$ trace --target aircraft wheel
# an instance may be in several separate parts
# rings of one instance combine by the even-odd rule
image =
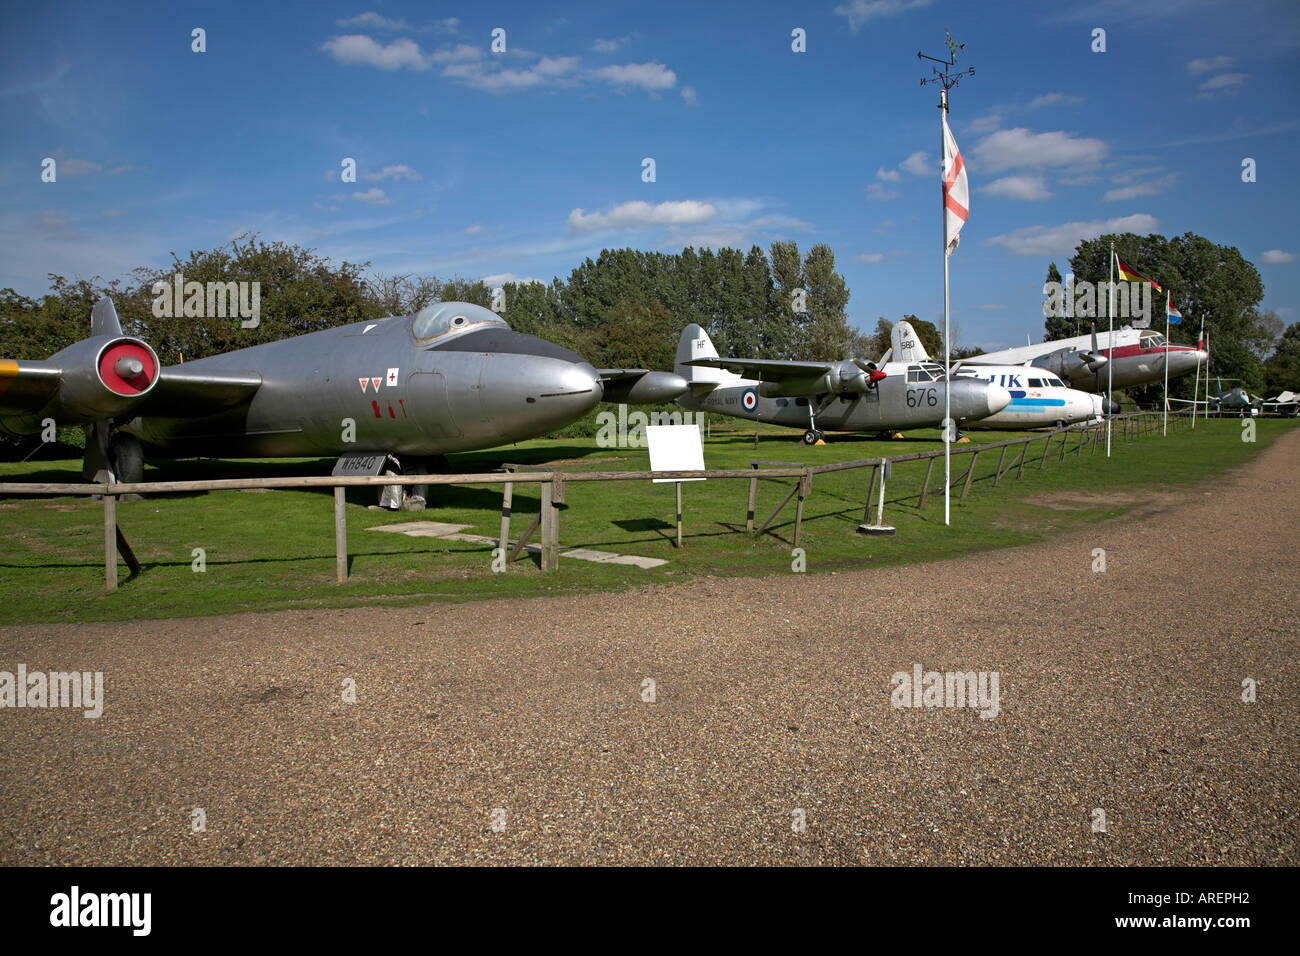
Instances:
[[[819,438],[819,434],[816,430],[810,429],[805,431],[802,437],[803,444],[811,446],[815,445]]]
[[[1054,427],[1059,430],[1060,429],[1064,429],[1066,426],[1066,422],[1063,420],[1055,420]]]
[[[143,480],[144,457],[142,448],[139,442],[134,436],[124,433],[116,433],[109,439],[109,460],[111,468],[118,482],[138,482]]]

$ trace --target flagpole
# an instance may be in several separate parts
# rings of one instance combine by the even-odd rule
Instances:
[[[1205,400],[1207,408],[1207,415],[1202,417],[1208,418],[1209,383],[1210,378],[1209,373],[1210,369],[1209,348],[1209,333],[1207,330],[1205,339],[1205,343],[1207,355],[1206,366],[1206,377]]]
[[[933,77],[921,81],[922,86],[928,83],[937,83],[941,88],[940,116],[941,198],[940,210],[941,238],[944,273],[944,320],[943,325],[945,385],[943,433],[944,451],[944,526],[950,525],[951,473],[951,446],[955,431],[951,418],[951,354],[949,272],[948,258],[950,251],[947,225],[948,207],[947,128],[948,90],[958,84],[961,78],[974,75],[974,68],[953,74],[959,51],[964,49],[964,44],[957,44],[946,30],[946,44],[949,54],[947,59],[929,57],[918,50],[918,60],[929,60],[942,66],[942,70],[932,67]],[[960,153],[956,151],[954,141],[954,187],[959,179],[964,183],[965,170],[959,170]],[[961,223],[957,223],[956,232],[960,231]],[[960,219],[964,222],[966,216],[959,214]]]
[[[950,394],[951,382],[950,349],[949,272],[946,219],[947,215],[945,190],[946,172],[944,165],[946,157],[945,120],[947,109],[947,89],[942,89],[941,94],[941,127],[940,131],[941,183],[940,223],[941,227],[941,248],[943,259],[943,283],[945,383],[944,442],[944,473],[945,477],[944,518],[945,526],[950,525],[950,456],[952,433],[950,410]]]
[[[1166,322],[1166,341],[1164,351],[1164,413],[1162,431],[1162,437],[1167,437],[1168,399],[1168,360],[1170,316],[1169,310],[1171,301],[1171,291],[1167,291]]]
[[[1113,360],[1114,356],[1113,337],[1114,303],[1113,286],[1115,256],[1113,239],[1110,248],[1110,276],[1108,284],[1108,307],[1109,321],[1108,344],[1108,359],[1107,363],[1108,373],[1107,404],[1107,438],[1106,451],[1108,459],[1111,454],[1111,417],[1113,413],[1109,411],[1113,404],[1112,392],[1113,388]]]
[[[1196,419],[1196,414],[1199,392],[1199,388],[1200,362],[1198,360],[1193,396],[1193,405],[1192,428],[1195,429]],[[1204,312],[1197,344],[1197,349],[1200,349],[1204,340]]]

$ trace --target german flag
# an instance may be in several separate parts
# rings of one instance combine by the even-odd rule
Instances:
[[[1128,281],[1147,282],[1158,292],[1163,290],[1161,286],[1153,280],[1147,278],[1131,267],[1125,264],[1116,254],[1115,258],[1117,270],[1121,281]]]

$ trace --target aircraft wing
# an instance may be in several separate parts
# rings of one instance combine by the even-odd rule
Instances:
[[[135,414],[167,418],[200,417],[219,412],[251,399],[263,382],[261,375],[252,371],[226,371],[198,368],[190,369],[180,365],[162,369],[156,384],[145,399],[132,410]]]
[[[805,378],[824,374],[830,371],[838,363],[813,361],[798,361],[755,359],[718,358],[707,358],[688,361],[685,365],[722,368],[735,373],[767,382],[778,382],[784,379],[795,378]]]

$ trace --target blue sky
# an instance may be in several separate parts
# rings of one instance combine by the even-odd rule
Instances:
[[[780,3],[357,3],[9,4],[0,19],[0,284],[33,296],[46,290],[45,273],[108,277],[221,244],[245,231],[309,246],[336,260],[369,261],[374,272],[552,279],[608,246],[676,251],[685,246],[829,242],[851,289],[850,320],[869,331],[878,316],[941,317],[937,94],[915,52],[942,55],[945,26],[967,47],[961,61],[977,70],[954,91],[950,121],[970,173],[971,215],[952,263],[952,313],[961,343],[997,347],[1042,338],[1041,285],[1049,259],[1064,263],[1078,239],[1114,229],[1177,235],[1189,230],[1239,248],[1263,274],[1266,306],[1295,323],[1300,286],[1299,187],[1294,171],[1300,139],[1300,6],[1293,1],[1109,0],[1093,4],[874,0]],[[58,160],[57,183],[40,181],[44,157]],[[357,183],[339,181],[344,157],[357,160]],[[505,29],[506,53],[490,52],[493,29]],[[206,53],[191,52],[194,27],[206,30]],[[807,53],[791,51],[793,29],[806,30]],[[1241,182],[1241,162],[1256,160],[1257,182]],[[1106,30],[1106,52],[1092,52],[1094,28]],[[655,159],[656,182],[641,181],[645,157]]]

